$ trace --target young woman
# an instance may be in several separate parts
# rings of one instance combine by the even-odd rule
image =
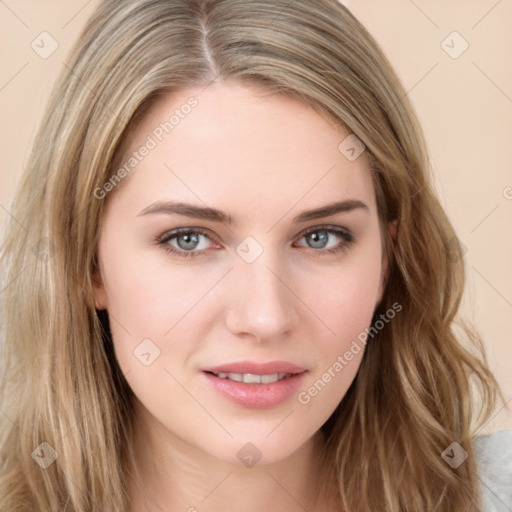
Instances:
[[[8,511],[319,511],[440,512],[493,510],[480,491],[483,473],[476,456],[491,454],[474,436],[493,410],[498,392],[477,334],[455,321],[465,280],[462,255],[454,232],[433,191],[424,139],[403,88],[374,40],[344,7],[334,0],[277,1],[273,0],[135,0],[101,2],[79,39],[50,103],[13,208],[2,257],[6,287],[2,296],[3,333],[2,348],[0,509]],[[504,455],[506,436],[499,443]]]

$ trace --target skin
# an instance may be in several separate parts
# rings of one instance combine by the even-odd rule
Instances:
[[[193,95],[199,103],[137,166],[107,197],[98,250],[100,264],[95,292],[96,308],[108,310],[117,358],[135,397],[135,451],[138,475],[131,481],[132,512],[151,510],[222,511],[231,503],[244,512],[267,510],[334,510],[325,495],[321,504],[313,502],[319,451],[325,442],[320,429],[342,399],[358,371],[363,349],[306,405],[299,403],[296,393],[280,405],[267,409],[252,409],[233,404],[217,393],[206,380],[200,369],[233,361],[290,361],[309,370],[300,392],[315,383],[370,323],[374,310],[383,295],[386,269],[371,173],[364,154],[350,162],[337,148],[349,133],[295,99],[234,83],[214,83],[204,90],[195,87],[161,97],[132,133],[127,156],[143,145],[152,131]],[[221,209],[238,219],[235,225],[165,213],[139,214],[154,202],[173,200]],[[204,229],[210,237],[199,236],[198,257],[183,258],[169,253],[155,240],[164,233],[183,227]],[[359,200],[368,206],[295,225],[292,218],[304,211],[347,199]],[[323,246],[302,234],[315,227],[317,236],[326,225],[351,231],[356,241],[348,245],[337,235],[329,235]],[[254,238],[264,251],[253,263],[247,263],[235,250],[248,235]],[[160,356],[147,367],[132,352],[146,338],[160,348]],[[243,466],[236,453],[249,441],[262,453],[261,460],[251,468]],[[335,254],[318,255],[321,249],[344,245],[346,249]],[[175,239],[166,243],[179,251],[186,241]]]

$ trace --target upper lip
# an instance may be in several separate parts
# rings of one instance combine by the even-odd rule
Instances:
[[[278,373],[297,374],[306,371],[306,368],[284,361],[273,361],[261,363],[250,361],[242,361],[240,362],[228,363],[213,367],[202,369],[206,372],[219,373],[232,373],[260,375],[270,375]]]

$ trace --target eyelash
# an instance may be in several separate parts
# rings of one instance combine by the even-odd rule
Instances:
[[[169,245],[169,241],[175,239],[181,235],[188,234],[200,234],[211,240],[212,240],[208,232],[200,228],[179,228],[170,232],[166,232],[156,238],[156,242],[163,247],[165,251],[182,258],[196,257],[203,255],[206,250],[198,251],[191,251],[179,250]],[[313,233],[320,232],[325,232],[332,235],[337,236],[343,240],[342,244],[333,248],[316,250],[311,248],[317,257],[325,256],[345,252],[355,241],[354,236],[348,231],[330,226],[320,226],[308,230],[299,235],[299,239],[307,236]]]

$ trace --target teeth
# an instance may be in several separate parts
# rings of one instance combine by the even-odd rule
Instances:
[[[282,380],[290,374],[284,373],[277,373],[269,375],[261,375],[245,373],[246,374],[236,373],[227,373],[221,372],[214,375],[218,377],[223,379],[227,378],[234,381],[247,383],[252,384],[260,383],[267,384],[271,384],[276,382]]]
[[[262,376],[261,375],[247,374],[243,374],[243,382],[252,384],[253,383],[261,383]]]

